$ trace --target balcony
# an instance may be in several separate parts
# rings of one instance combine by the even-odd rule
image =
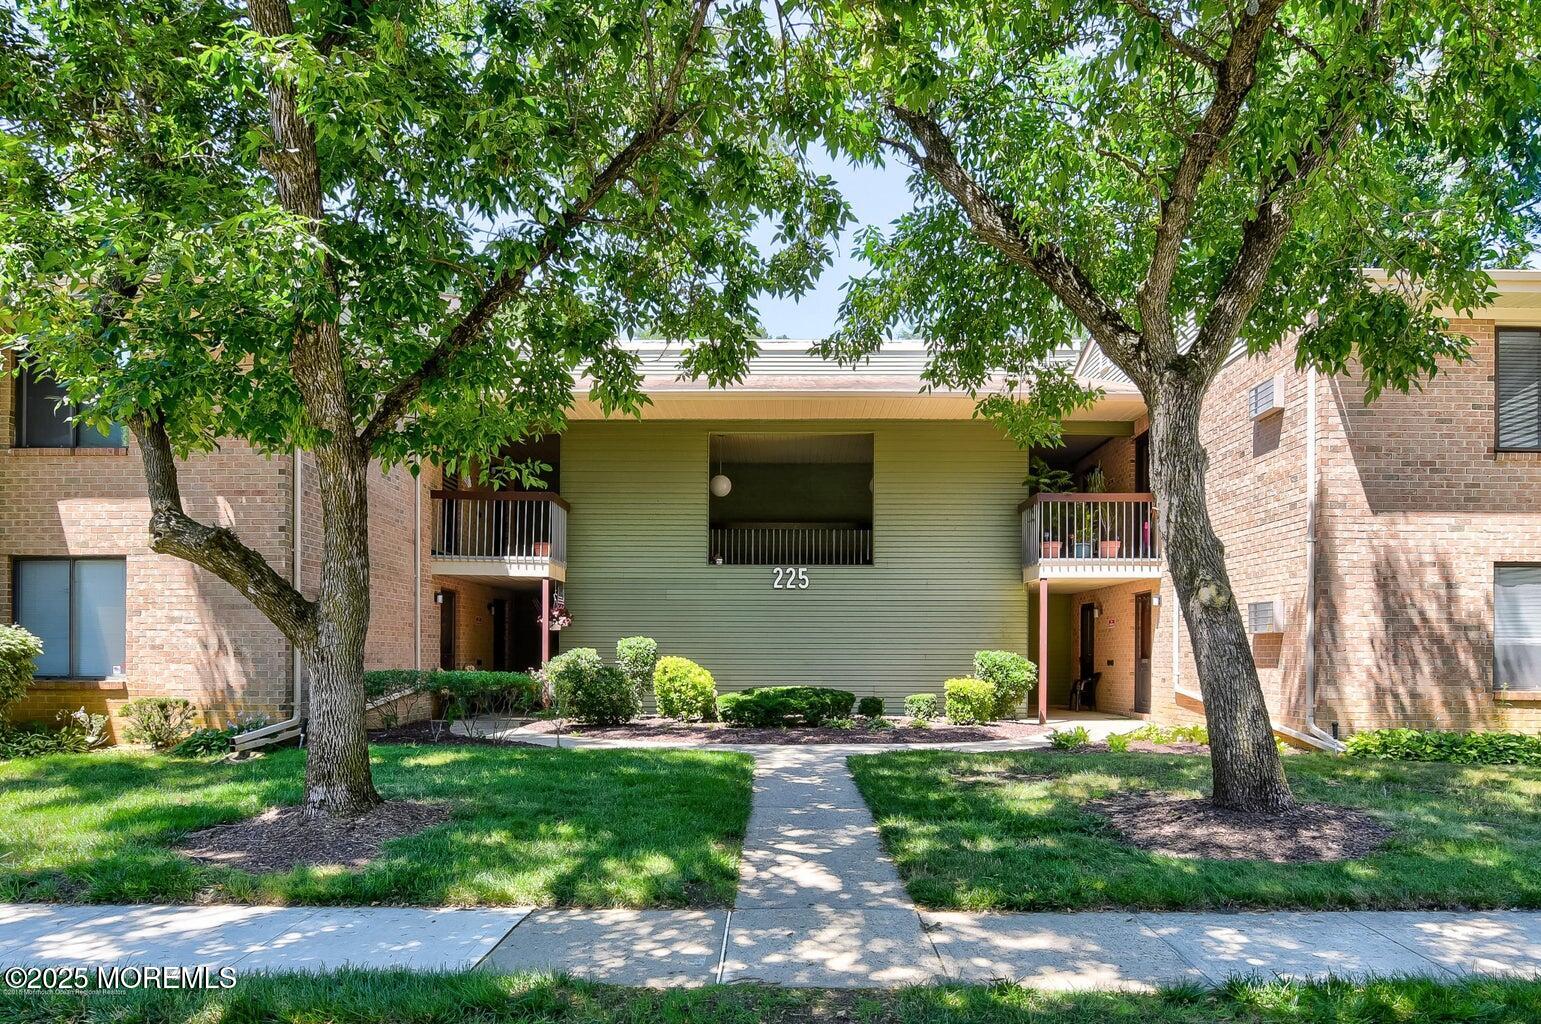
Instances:
[[[1145,493],[1113,494],[1041,494],[1018,507],[1021,513],[1023,581],[1064,584],[1052,589],[1067,589],[1087,583],[1110,585],[1119,582],[1160,576],[1164,567],[1152,495]]]
[[[489,583],[496,579],[544,579],[565,581],[568,505],[559,495],[542,492],[514,492],[435,490],[432,494],[434,513],[432,572],[437,575],[481,578]]]
[[[710,527],[708,561],[717,565],[860,566],[873,564],[872,529],[867,526],[852,524],[744,523]]]

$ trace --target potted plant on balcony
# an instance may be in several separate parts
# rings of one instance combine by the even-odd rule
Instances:
[[[1121,548],[1121,540],[1115,537],[1101,537],[1098,542],[1098,557],[1105,559],[1113,559],[1119,556]]]
[[[1077,512],[1073,536],[1073,557],[1080,559],[1091,559],[1096,552],[1100,533],[1096,516],[1092,508],[1080,507]]]
[[[1066,493],[1073,487],[1074,479],[1070,472],[1050,467],[1042,457],[1034,456],[1029,459],[1029,471],[1023,483],[1028,489],[1030,498],[1045,493]]]
[[[1042,558],[1057,558],[1061,556],[1062,541],[1051,539],[1052,535],[1049,531],[1045,531],[1041,541],[1040,553]]]

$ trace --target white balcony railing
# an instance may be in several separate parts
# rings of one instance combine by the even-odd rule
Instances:
[[[1022,559],[1024,568],[1057,569],[1146,569],[1160,566],[1162,554],[1152,496],[1146,493],[1121,494],[1041,494],[1020,506],[1022,525]]]
[[[435,490],[432,494],[434,509],[433,559],[442,563],[464,563],[480,574],[565,578],[569,505],[558,495],[542,492],[514,492]]]
[[[710,528],[708,561],[715,564],[738,565],[775,565],[816,566],[871,565],[873,560],[872,529],[867,526],[799,524],[742,524]]]

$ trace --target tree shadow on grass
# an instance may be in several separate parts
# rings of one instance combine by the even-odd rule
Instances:
[[[47,779],[23,770],[20,789],[7,786],[0,808],[16,795],[7,816],[19,824],[0,833],[0,897],[11,899],[176,901],[203,898],[241,902],[340,904],[564,904],[598,906],[723,905],[731,901],[749,805],[750,767],[744,755],[671,752],[384,747],[374,749],[376,783],[387,798],[439,800],[452,804],[455,816],[444,824],[388,842],[380,859],[359,869],[308,868],[263,875],[193,863],[169,847],[195,828],[252,817],[266,807],[300,800],[303,753],[286,751],[260,761],[228,764],[118,754],[59,760]]]
[[[1532,867],[1541,856],[1540,770],[1341,760],[1314,756],[1291,757],[1286,764],[1300,799],[1363,808],[1385,821],[1396,833],[1382,849],[1359,860],[1300,864],[1179,859],[1139,850],[1122,842],[1105,821],[1081,809],[1084,802],[1120,790],[1160,789],[1197,795],[1209,792],[1208,759],[1143,755],[1057,755],[1026,752],[996,755],[903,754],[852,759],[853,772],[877,819],[886,844],[917,902],[936,908],[976,910],[1144,909],[1466,907],[1541,906],[1541,883]],[[959,770],[974,775],[1011,767],[1041,778],[962,787],[955,779]]]

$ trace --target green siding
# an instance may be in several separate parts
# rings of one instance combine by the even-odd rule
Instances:
[[[643,633],[657,639],[663,651],[693,658],[712,670],[721,689],[788,683],[831,685],[896,701],[911,692],[937,691],[948,676],[968,674],[973,651],[990,646],[1027,652],[1027,597],[1021,578],[1017,505],[1022,499],[1023,455],[991,426],[977,422],[579,422],[570,425],[561,444],[562,493],[571,503],[566,596],[575,621],[561,636],[562,649],[591,645],[609,656],[618,637]],[[708,565],[708,437],[716,431],[809,431],[874,433],[874,566],[809,567],[810,589],[773,591],[771,567]]]

